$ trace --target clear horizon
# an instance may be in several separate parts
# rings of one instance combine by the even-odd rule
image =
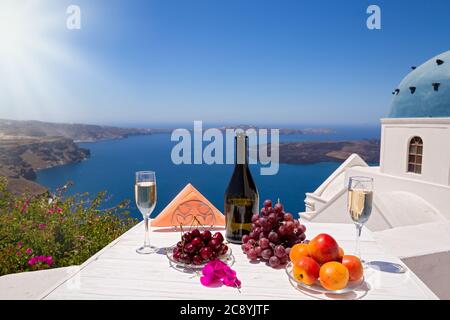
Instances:
[[[393,90],[414,65],[419,65],[434,56],[449,49],[445,41],[450,25],[447,15],[450,3],[444,0],[435,0],[431,3],[418,1],[376,1],[381,9],[381,30],[369,30],[366,25],[368,1],[350,0],[343,5],[334,1],[222,1],[191,1],[161,0],[157,1],[81,0],[75,1],[81,11],[81,30],[70,30],[66,27],[68,0],[55,2],[47,0],[23,1],[3,0],[0,5],[0,118],[54,122],[114,125],[192,123],[195,119],[208,123],[241,124],[273,124],[279,126],[314,126],[379,125],[379,120],[388,114]]]

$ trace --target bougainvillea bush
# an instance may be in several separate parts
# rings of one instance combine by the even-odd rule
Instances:
[[[6,190],[6,180],[0,177],[0,276],[11,273],[44,269],[81,264],[91,256],[133,226],[137,221],[129,217],[126,209],[129,204],[125,201],[111,208],[105,209],[106,192],[101,192],[95,198],[90,198],[88,194],[66,195],[67,187],[62,188],[53,195],[48,194],[34,197],[20,196],[14,196]]]

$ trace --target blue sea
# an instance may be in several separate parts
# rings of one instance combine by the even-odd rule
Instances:
[[[88,143],[79,143],[79,147],[88,148],[91,152],[91,157],[85,161],[44,170],[38,172],[37,182],[53,190],[69,181],[74,182],[69,193],[86,192],[94,194],[100,191],[107,191],[109,196],[108,205],[113,205],[124,199],[131,199],[130,209],[133,217],[142,218],[134,205],[134,172],[142,170],[152,170],[156,172],[157,178],[157,190],[158,202],[152,216],[157,215],[186,184],[191,183],[203,194],[221,211],[223,210],[223,197],[233,169],[233,165],[174,165],[171,160],[171,151],[176,142],[170,141],[170,134],[156,134],[148,136],[137,136],[119,140],[113,140]],[[320,163],[304,165],[280,164],[279,173],[271,176],[260,176],[259,165],[250,165],[251,171],[258,188],[261,202],[265,199],[275,200],[279,197],[286,210],[295,214],[304,210],[304,204],[305,192],[313,192],[340,164],[335,162]],[[336,132],[328,134],[308,134],[280,135],[280,141],[303,141],[350,140],[380,138],[380,127],[373,127],[341,127],[333,128]]]

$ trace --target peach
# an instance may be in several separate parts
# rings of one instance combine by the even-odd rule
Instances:
[[[302,257],[305,256],[309,256],[308,247],[308,245],[303,243],[299,243],[301,244],[295,244],[291,249],[289,255],[289,257],[293,264],[295,265],[298,260]]]
[[[323,264],[327,262],[334,261],[338,260],[339,256],[339,246],[334,238],[327,234],[323,233],[318,235],[309,242],[308,247],[308,251],[310,256],[320,264]]]
[[[360,280],[363,276],[364,271],[363,266],[359,258],[355,256],[351,255],[344,255],[342,260],[342,264],[348,269],[349,273],[349,280],[351,281],[355,281]]]
[[[314,259],[304,256],[299,258],[293,268],[293,274],[295,278],[299,281],[308,285],[311,285],[315,283],[319,277],[320,270],[320,266]]]
[[[347,268],[341,263],[334,261],[328,262],[322,265],[319,272],[320,282],[323,287],[328,290],[339,290],[344,288],[347,286],[349,279],[349,272]]]
[[[343,248],[341,247],[339,247],[339,252],[338,261],[341,262],[342,262],[342,260],[345,254]]]

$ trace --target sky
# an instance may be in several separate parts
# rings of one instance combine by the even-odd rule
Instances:
[[[1,0],[0,5],[0,118],[122,125],[160,125],[174,123],[187,123],[197,120],[215,123],[284,125],[375,125],[388,114],[393,90],[414,65],[419,65],[435,55],[450,49],[448,44],[450,0],[409,1],[351,0],[340,1],[264,0],[33,0]],[[376,3],[381,9],[381,30],[369,30],[366,25],[367,7]],[[66,23],[69,16],[66,12],[68,5],[77,5],[81,11],[81,29],[68,29]]]

